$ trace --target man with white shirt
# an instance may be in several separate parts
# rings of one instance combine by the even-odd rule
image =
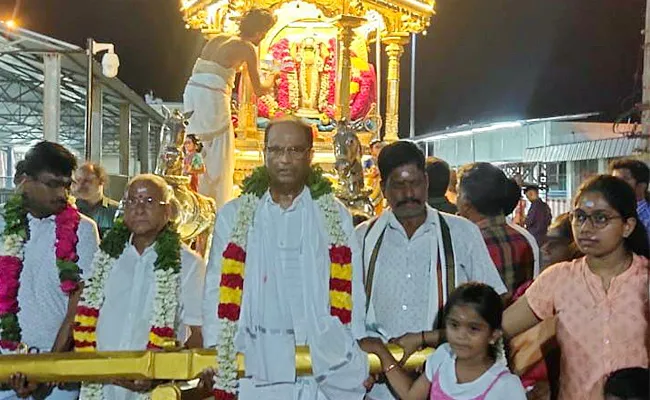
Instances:
[[[217,399],[270,400],[361,400],[366,393],[363,384],[368,372],[367,355],[359,349],[356,339],[365,337],[362,272],[350,214],[332,194],[330,186],[318,169],[311,169],[313,139],[311,128],[299,120],[290,118],[272,121],[265,131],[265,167],[257,170],[245,183],[242,197],[227,203],[218,213],[207,271],[204,305],[204,347],[217,347],[219,371],[206,370],[202,381],[205,387],[214,379],[214,394]],[[312,361],[312,376],[296,376],[295,346],[309,345]],[[237,390],[236,374],[229,374],[235,367],[236,352],[244,353],[246,378],[240,380]]]
[[[450,292],[457,286],[468,281],[478,281],[490,285],[500,294],[506,293],[506,289],[491,259],[479,229],[467,219],[436,211],[427,204],[428,178],[425,169],[425,156],[416,145],[408,141],[399,141],[386,146],[379,155],[378,165],[380,170],[382,190],[391,208],[378,217],[357,227],[356,233],[363,250],[367,304],[367,329],[387,341],[391,340],[405,349],[405,360],[420,347],[425,347],[428,341],[425,333],[432,330],[437,321],[437,316]],[[369,396],[373,399],[386,400],[395,398],[386,384],[375,384]]]
[[[0,218],[0,271],[0,282],[4,287],[11,286],[13,278],[19,285],[17,293],[3,292],[0,300],[4,305],[13,303],[14,307],[2,307],[2,320],[0,350],[4,355],[19,352],[59,352],[71,350],[72,344],[70,340],[75,307],[83,278],[89,277],[92,258],[98,246],[98,233],[93,221],[79,213],[69,205],[69,192],[76,163],[75,156],[59,144],[44,141],[37,144],[28,151],[23,162],[16,196],[11,198],[2,207]],[[36,396],[51,399],[75,399],[78,395],[78,390],[51,389],[28,381],[27,377],[16,373],[8,383],[10,390],[0,391],[0,399],[12,399]],[[6,272],[6,262],[13,259],[19,261],[21,267],[16,276]],[[15,257],[17,249],[22,249],[24,255],[22,259]],[[17,241],[8,241],[11,236],[23,238]],[[7,326],[8,322],[17,322],[13,327]]]
[[[102,241],[99,254],[93,262],[95,272],[83,293],[77,312],[78,316],[98,315],[95,324],[86,324],[87,318],[79,318],[74,334],[76,351],[136,351],[173,347],[177,341],[183,343],[187,337],[186,329],[190,330],[189,347],[201,347],[201,308],[205,265],[202,259],[181,242],[173,221],[176,204],[173,191],[161,177],[147,174],[137,176],[129,183],[124,201],[124,221],[118,220]],[[154,382],[118,380],[103,386],[103,398],[114,400],[136,400],[140,393],[151,391]],[[82,399],[89,390],[101,390],[101,385],[91,385],[82,386]],[[89,331],[95,334],[96,345],[86,336]],[[167,325],[160,325],[160,321],[167,321]],[[103,298],[103,303],[92,299]]]

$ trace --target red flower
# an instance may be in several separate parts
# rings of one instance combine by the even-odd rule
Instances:
[[[81,326],[77,324],[73,329],[76,332],[87,332],[91,333],[96,331],[96,327],[92,326]]]
[[[22,261],[16,257],[10,256],[0,256],[0,279],[18,279],[20,275],[22,268]]]
[[[14,314],[18,313],[19,309],[18,304],[17,297],[13,297],[15,298],[7,299],[3,299],[3,301],[0,301],[0,315],[9,314]]]
[[[79,285],[79,283],[75,281],[69,280],[65,280],[60,283],[60,288],[64,293],[68,295],[78,289]]]
[[[330,278],[330,290],[332,290],[347,293],[351,293],[352,287],[351,281],[334,278]]]
[[[334,307],[331,307],[331,315],[337,317],[344,324],[349,324],[351,321],[351,311]]]
[[[230,288],[234,288],[243,289],[243,279],[240,275],[234,274],[225,274],[221,276],[221,281],[220,286],[224,286]]]
[[[6,340],[0,340],[0,347],[8,350],[13,351],[17,349],[19,345],[19,343],[17,342]]]
[[[150,342],[148,342],[146,347],[148,351],[149,350],[160,350],[163,348],[161,347],[156,345]]]
[[[218,317],[221,319],[227,319],[231,321],[238,321],[240,314],[240,306],[233,304],[218,304]]]
[[[230,259],[244,263],[246,258],[246,253],[244,249],[233,243],[228,243],[227,247],[223,253],[224,258]]]
[[[76,247],[76,243],[64,237],[62,238],[57,234],[56,251],[56,258],[68,261],[73,261],[73,262],[77,260]]]
[[[9,299],[16,298],[20,284],[17,279],[0,279],[0,302],[5,302],[1,299]]]
[[[77,314],[79,315],[97,317],[99,316],[99,311],[98,309],[84,306],[78,306],[77,309]]]
[[[330,258],[333,263],[342,264],[346,264],[351,263],[352,257],[351,249],[347,246],[333,246],[329,249]]]
[[[235,394],[224,391],[219,389],[215,389],[213,392],[215,400],[235,400],[236,396]]]
[[[75,208],[70,205],[68,205],[65,209],[55,216],[55,222],[57,226],[72,226],[76,231],[76,228],[79,223],[80,218],[79,213]]]
[[[95,348],[97,344],[96,343],[95,341],[91,342],[85,341],[81,341],[75,340],[74,343],[75,348],[80,348],[91,347]]]
[[[157,335],[158,336],[167,338],[174,337],[175,333],[173,329],[169,327],[155,327],[155,326],[151,328],[151,332]]]

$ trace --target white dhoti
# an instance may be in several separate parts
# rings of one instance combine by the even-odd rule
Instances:
[[[216,63],[198,58],[194,68],[193,73],[186,86],[184,93],[184,111],[193,111],[186,130],[187,134],[195,134],[203,143],[202,155],[206,166],[206,172],[199,177],[199,193],[215,199],[217,208],[219,208],[232,198],[233,189],[234,159],[234,130],[231,117],[231,95],[234,82],[235,70],[230,68],[225,68]]]

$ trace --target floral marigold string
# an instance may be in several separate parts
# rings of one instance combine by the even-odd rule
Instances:
[[[2,237],[4,251],[0,258],[0,348],[14,352],[21,344],[22,332],[17,315],[19,311],[18,292],[24,257],[24,246],[29,237],[29,225],[23,197],[17,194],[9,198],[4,207],[3,213],[5,226]],[[60,280],[60,288],[64,294],[69,295],[78,289],[81,280],[80,276],[81,272],[77,264],[78,258],[76,248],[78,240],[77,231],[80,219],[78,211],[69,204],[55,216],[55,247],[56,263]]]
[[[221,334],[217,347],[217,372],[215,378],[214,393],[216,400],[234,400],[237,395],[237,364],[234,340],[240,315],[245,271],[247,237],[260,199],[269,187],[268,171],[263,167],[259,167],[244,182],[244,188],[231,237],[223,253],[219,301],[217,313],[221,326]],[[310,173],[307,184],[314,199],[323,213],[329,238],[331,242],[329,250],[330,264],[330,278],[329,291],[330,313],[346,325],[351,322],[352,304],[352,279],[351,250],[347,244],[347,236],[343,229],[337,202],[332,192],[331,184],[323,177],[321,168],[313,167]]]
[[[154,264],[155,286],[155,294],[147,349],[163,349],[175,346],[175,333],[174,326],[178,303],[178,293],[180,285],[180,271],[181,267],[180,250],[180,237],[174,229],[168,226],[159,234],[154,246],[157,256]],[[117,260],[123,252],[130,235],[129,230],[120,218],[107,234],[93,260],[93,274],[83,292],[77,311],[73,333],[75,348],[75,352],[97,352],[97,338],[96,333],[97,323],[104,300],[104,288],[107,280]],[[81,392],[80,399],[103,399],[103,385],[83,383]],[[142,398],[147,398],[146,393]]]

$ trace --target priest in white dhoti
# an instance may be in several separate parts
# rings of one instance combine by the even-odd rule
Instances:
[[[236,74],[242,65],[245,65],[255,94],[259,96],[270,91],[273,84],[273,75],[262,83],[258,70],[258,59],[255,46],[257,46],[275,22],[275,18],[268,10],[252,9],[241,18],[239,37],[225,34],[218,35],[210,40],[203,49],[193,68],[192,75],[187,83],[184,94],[184,110],[193,112],[186,130],[188,134],[195,134],[204,144],[202,153],[206,167],[206,172],[199,177],[199,193],[215,199],[218,208],[232,198],[234,166],[234,130],[231,118],[232,91]]]
[[[217,348],[219,368],[214,376],[214,391],[216,399],[234,399],[238,392],[239,400],[327,400],[361,400],[366,393],[363,384],[368,372],[367,355],[360,350],[356,340],[365,337],[364,316],[365,297],[363,291],[361,266],[350,214],[332,194],[330,186],[317,169],[312,169],[312,133],[310,127],[294,118],[271,121],[265,133],[265,167],[259,169],[245,182],[242,196],[226,204],[218,214],[208,266],[204,302],[204,346]],[[307,345],[311,354],[313,376],[296,376],[295,346]],[[244,353],[246,378],[236,381],[236,352]],[[213,376],[214,370],[204,373],[204,382]]]
[[[129,183],[124,202],[124,220],[118,220],[102,241],[93,262],[95,271],[83,291],[75,319],[76,323],[74,330],[75,352],[110,351],[134,351],[167,349],[186,342],[200,348],[202,319],[201,306],[205,267],[202,259],[181,242],[173,222],[175,202],[172,190],[161,177],[152,175],[139,175]],[[117,380],[107,384],[82,384],[81,399],[134,400],[153,389],[153,382]]]
[[[439,340],[431,330],[437,326],[439,313],[448,295],[456,286],[469,281],[483,282],[491,286],[500,294],[506,293],[506,289],[491,259],[479,228],[468,220],[435,210],[427,204],[428,192],[428,179],[425,168],[425,156],[416,145],[408,141],[398,141],[383,148],[379,154],[378,161],[382,191],[390,207],[377,218],[359,225],[356,230],[362,248],[366,280],[365,285],[369,300],[367,311],[367,329],[373,335],[403,347],[407,358],[420,347],[437,346]],[[369,395],[369,399],[382,400],[397,399],[386,384],[375,384]]]
[[[70,203],[69,195],[72,182],[72,175],[77,163],[74,155],[62,146],[51,142],[40,142],[27,152],[17,179],[19,186],[15,195],[1,206],[0,217],[0,354],[63,352],[72,350],[71,336],[74,314],[83,279],[90,276],[92,258],[97,248],[99,238],[95,223],[78,212]],[[0,399],[41,398],[61,400],[77,398],[79,391],[74,387],[50,388],[30,382],[29,378],[17,373],[0,391]]]

